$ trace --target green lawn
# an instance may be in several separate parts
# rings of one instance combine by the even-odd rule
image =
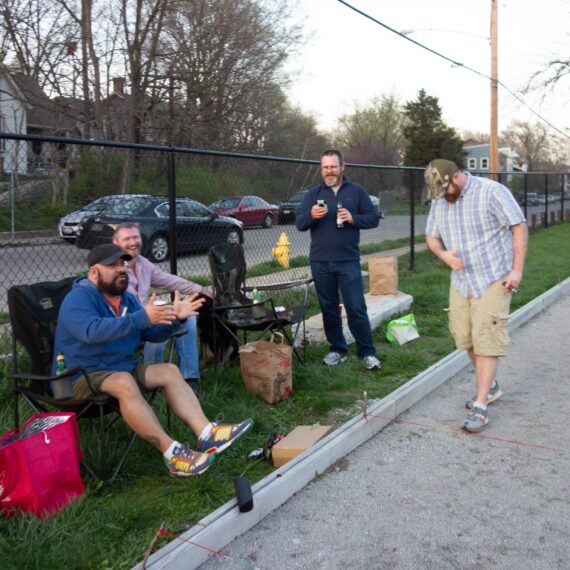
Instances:
[[[52,518],[42,521],[24,515],[10,520],[0,519],[0,548],[2,569],[63,568],[129,568],[139,561],[161,523],[171,533],[181,533],[234,496],[233,479],[242,474],[255,483],[273,470],[265,460],[247,460],[248,452],[263,445],[273,432],[289,432],[296,425],[317,422],[339,426],[361,409],[359,403],[365,390],[371,399],[385,396],[454,349],[448,333],[446,313],[449,271],[428,252],[416,254],[416,269],[410,273],[407,256],[400,259],[400,289],[414,296],[412,310],[415,315],[421,338],[403,347],[393,347],[385,340],[385,325],[374,332],[374,339],[384,366],[380,373],[365,372],[353,354],[343,366],[328,369],[319,362],[327,351],[325,346],[309,347],[307,367],[294,365],[294,394],[287,400],[271,407],[244,390],[239,367],[223,371],[211,366],[204,371],[202,403],[207,414],[212,420],[231,421],[252,417],[255,421],[255,427],[232,448],[221,455],[205,475],[192,478],[174,478],[166,472],[159,454],[142,440],[136,442],[122,475],[114,485],[87,483],[87,492],[83,498]],[[513,296],[513,310],[525,304],[570,275],[570,222],[534,234],[531,238],[524,280],[517,295]],[[11,427],[12,413],[7,364],[0,371],[5,381],[0,384],[0,434]],[[195,437],[179,422],[175,422],[172,436],[195,444]],[[82,446],[87,451],[95,436],[83,421],[80,425]],[[111,452],[126,439],[128,431],[124,425],[118,425],[113,435],[115,441],[110,447]],[[164,401],[157,407],[164,420]]]

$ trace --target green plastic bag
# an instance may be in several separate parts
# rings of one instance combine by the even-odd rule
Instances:
[[[418,330],[414,315],[412,313],[393,320],[388,323],[386,337],[389,342],[393,344],[403,345],[404,344],[419,337]]]

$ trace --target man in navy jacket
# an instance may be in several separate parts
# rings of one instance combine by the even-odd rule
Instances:
[[[322,362],[327,365],[336,365],[346,361],[348,349],[342,328],[342,320],[339,310],[339,288],[345,308],[349,327],[356,343],[358,356],[369,370],[380,369],[381,363],[376,357],[364,294],[364,289],[360,265],[360,229],[370,229],[378,226],[380,218],[365,189],[357,184],[349,182],[343,175],[345,165],[342,152],[330,148],[321,154],[321,174],[324,182],[309,189],[296,214],[296,226],[301,231],[311,230],[310,260],[312,273],[322,313],[325,333],[331,349]]]
[[[183,301],[177,291],[172,305],[154,305],[155,294],[143,308],[136,297],[127,291],[128,277],[126,265],[132,258],[113,243],[95,247],[88,255],[88,276],[77,280],[61,306],[56,330],[54,353],[63,353],[66,367],[82,366],[87,370],[93,389],[112,396],[118,400],[123,419],[137,434],[163,453],[165,465],[172,474],[184,476],[200,474],[207,469],[213,456],[227,448],[252,425],[252,419],[236,424],[214,424],[207,419],[193,391],[185,382],[178,368],[172,364],[153,364],[145,366],[134,353],[142,341],[160,342],[180,327],[187,318],[195,315],[203,300],[191,295]],[[197,451],[172,439],[163,429],[142,392],[158,388],[163,389],[168,404],[176,415],[188,425],[198,438]],[[85,377],[79,374],[73,381],[73,397],[79,399],[89,397],[92,393]]]

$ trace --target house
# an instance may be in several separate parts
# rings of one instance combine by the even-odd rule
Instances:
[[[489,143],[478,143],[475,141],[470,140],[465,142],[463,148],[466,153],[465,161],[467,166],[467,170],[483,174],[490,171],[490,147]],[[508,147],[498,148],[498,172],[513,172],[522,170],[518,160],[519,156],[514,150]]]
[[[19,71],[11,70],[4,66],[0,66],[0,111],[1,131],[6,133],[53,136],[67,136],[73,125],[69,118],[60,112],[56,103],[47,96],[34,78]],[[27,143],[2,139],[2,171],[8,173],[28,174],[35,171],[49,170],[55,161],[61,161],[65,153],[65,145],[56,145],[35,140]]]

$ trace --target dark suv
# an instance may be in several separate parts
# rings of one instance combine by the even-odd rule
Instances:
[[[295,212],[297,208],[301,203],[308,191],[307,189],[295,193],[278,205],[278,222],[281,224],[287,224],[295,221]]]

